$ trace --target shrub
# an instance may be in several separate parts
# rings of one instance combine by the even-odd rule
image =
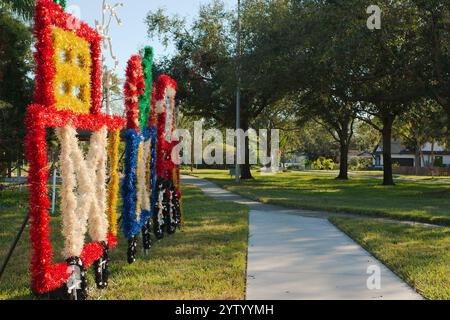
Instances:
[[[333,170],[334,166],[334,162],[332,159],[328,159],[324,157],[320,157],[312,163],[312,165],[313,169],[320,170]]]
[[[349,164],[349,169],[353,171],[356,171],[368,168],[372,166],[372,160],[371,158],[363,157],[354,157],[350,159]]]

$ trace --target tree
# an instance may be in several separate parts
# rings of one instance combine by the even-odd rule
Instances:
[[[311,161],[318,159],[319,157],[323,157],[334,160],[338,159],[339,155],[339,147],[337,147],[336,142],[329,133],[324,127],[320,126],[314,121],[310,121],[303,124],[297,132],[299,139],[299,147],[297,151],[304,153]]]
[[[114,73],[109,73],[109,78],[105,77],[106,76],[102,77],[102,92],[103,90],[102,99],[102,104],[105,109],[102,111],[106,112],[106,102],[109,94],[110,111],[113,114],[125,117],[126,115],[126,111],[123,104],[123,84],[119,77]],[[109,93],[107,91],[106,81],[109,81]]]
[[[334,119],[343,109],[352,110],[358,107],[358,118],[379,131],[383,136],[384,185],[393,185],[391,150],[392,133],[395,122],[406,113],[411,105],[424,98],[435,98],[446,108],[450,110],[448,95],[450,68],[448,9],[449,1],[429,0],[385,0],[378,3],[382,10],[382,30],[368,30],[367,25],[367,1],[359,0],[334,1],[330,0],[319,1],[315,0],[293,1],[283,0],[243,0],[243,55],[240,61],[243,78],[243,128],[253,123],[257,117],[287,96],[300,95],[306,92],[313,93],[331,109],[326,119],[339,122],[339,126],[333,125],[332,132],[346,128],[347,136],[342,136],[340,140],[347,140],[351,129],[345,122],[352,117]],[[153,26],[176,26],[169,28],[177,46],[177,55],[170,61],[170,65],[182,71],[180,79],[188,79],[185,92],[193,111],[199,112],[207,118],[213,107],[217,119],[224,118],[233,119],[236,78],[233,74],[236,66],[235,47],[235,16],[222,10],[218,1],[213,1],[207,10],[201,13],[188,33],[179,20],[173,21],[164,16],[152,16],[149,21],[150,31],[159,31]],[[303,106],[308,109],[317,107],[313,99]],[[342,155],[347,144],[342,144]],[[325,114],[320,121],[324,124]],[[341,177],[345,178],[343,167]]]
[[[296,114],[295,115],[296,106],[295,102],[288,96],[283,98],[264,109],[261,113],[253,122],[254,127],[261,129],[266,129],[268,133],[267,140],[267,152],[266,157],[271,158],[272,149],[271,130],[279,130],[279,150],[281,153],[281,158],[285,159],[287,155],[298,152],[301,138],[299,131]],[[267,168],[271,167],[272,163],[266,163]]]
[[[359,117],[379,130],[383,134],[384,154],[384,185],[393,185],[391,150],[392,125],[397,117],[406,111],[407,105],[425,95],[426,84],[419,75],[424,66],[418,57],[424,49],[419,44],[415,34],[418,30],[417,13],[411,1],[385,1],[380,4],[383,12],[383,29],[371,31],[366,27],[366,1],[358,0],[349,0],[344,2],[311,0],[296,4],[292,11],[292,20],[299,24],[295,29],[291,26],[285,31],[293,35],[287,35],[291,42],[290,52],[296,53],[301,64],[302,76],[306,78],[310,90],[326,94],[330,97],[337,97],[343,101],[354,103],[360,107]],[[307,30],[308,34],[304,35],[300,40],[295,40],[295,31],[288,30]],[[306,9],[310,12],[300,21],[295,18],[296,13]],[[380,127],[376,118],[381,122]]]
[[[33,16],[35,4],[35,0],[0,0],[0,8],[3,9],[7,10],[16,14],[22,17],[22,18],[29,19]]]
[[[227,11],[222,1],[215,0],[210,3],[201,7],[198,16],[194,21],[191,26],[187,26],[186,21],[178,17],[167,17],[162,10],[149,13],[146,20],[150,39],[158,34],[165,44],[171,41],[175,44],[176,50],[175,56],[160,63],[160,68],[169,70],[175,78],[181,79],[178,95],[180,102],[183,106],[183,112],[187,115],[199,116],[209,119],[213,119],[219,127],[234,127],[235,111],[235,95],[237,84],[236,72],[238,63],[240,64],[242,84],[242,93],[241,128],[246,132],[264,110],[277,101],[280,96],[279,92],[270,87],[271,80],[261,78],[261,71],[255,64],[255,59],[268,65],[276,58],[276,52],[266,51],[265,56],[255,56],[255,42],[261,38],[256,37],[260,26],[260,20],[255,17],[267,15],[266,10],[270,2],[260,0],[244,1],[242,8],[242,58],[238,61],[236,54],[236,28],[237,24],[235,12]],[[241,174],[242,179],[252,179],[249,160],[249,139],[245,140],[245,163],[242,167]]]
[[[351,136],[351,119],[355,114],[355,107],[359,107],[361,118],[374,125],[374,118],[380,119],[383,125],[379,128],[384,135],[385,153],[385,185],[393,184],[390,151],[392,125],[396,117],[405,111],[405,105],[423,94],[425,85],[414,71],[422,65],[415,57],[419,51],[413,38],[417,23],[410,25],[416,16],[411,6],[403,7],[402,1],[385,2],[383,8],[383,23],[388,31],[369,31],[366,25],[366,1],[358,0],[350,0],[345,2],[308,0],[299,2],[283,1],[266,1],[271,4],[268,8],[288,8],[288,10],[272,10],[259,21],[263,24],[276,26],[257,29],[254,46],[252,57],[255,65],[266,78],[263,82],[268,83],[281,95],[307,92],[327,103],[323,113],[315,101],[304,104],[303,117],[308,116],[307,112],[312,109],[321,116],[322,123],[328,126],[333,134],[341,132],[340,140],[344,165],[339,178],[346,178],[345,158]],[[266,61],[262,59],[268,51],[273,52],[275,57]],[[341,116],[344,109],[349,112],[344,112],[345,117]],[[277,85],[281,80],[284,85]]]
[[[362,153],[372,153],[375,147],[380,141],[380,135],[379,131],[375,130],[372,126],[358,119],[357,118],[355,122],[354,137],[352,143],[352,145],[354,148]]]
[[[420,41],[420,46],[425,49],[419,58],[426,69],[421,75],[424,80],[428,85],[429,93],[428,97],[432,98],[443,107],[447,114],[447,132],[447,142],[450,142],[450,93],[448,89],[450,86],[450,23],[450,0],[416,0],[412,2],[415,4],[421,22],[419,31],[417,33],[417,37]]]
[[[347,102],[342,100],[338,97],[317,93],[319,92],[307,92],[299,96],[300,100],[298,103],[297,113],[301,123],[312,120],[324,128],[339,146],[340,156],[340,169],[337,179],[342,180],[348,180],[348,155],[351,141],[353,136],[354,128],[354,124],[357,114],[356,104],[352,102]]]
[[[416,174],[418,174],[422,163],[424,163],[423,158],[422,147],[428,142],[443,141],[445,132],[445,122],[446,118],[442,116],[443,112],[442,107],[432,100],[423,100],[411,105],[408,111],[400,117],[398,122],[394,128],[394,135],[400,138],[406,146],[415,151],[415,164]]]
[[[30,30],[21,22],[16,19],[3,9],[0,9],[0,121],[0,156],[7,165],[7,174],[11,177],[12,165],[15,161],[22,162],[24,152],[22,143],[25,133],[25,129],[23,124],[25,111],[27,106],[31,101],[32,95],[32,82],[29,76],[32,69],[32,63],[31,46],[32,38]]]

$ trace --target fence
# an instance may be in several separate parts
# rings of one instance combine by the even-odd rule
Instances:
[[[407,175],[430,176],[450,176],[450,168],[434,167],[417,168],[417,169],[413,167],[401,167],[397,168],[394,168],[393,171],[394,174]]]

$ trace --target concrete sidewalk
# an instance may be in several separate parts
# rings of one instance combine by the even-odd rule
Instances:
[[[297,300],[326,299],[391,299],[395,300],[412,299],[422,299],[419,295],[386,267],[325,219],[302,216],[302,211],[258,203],[241,197],[223,189],[206,180],[183,175],[183,182],[199,186],[207,195],[217,199],[248,205],[250,209],[250,231],[248,255],[246,298],[250,300],[269,299],[267,300],[288,299]],[[381,277],[381,289],[369,290],[366,283],[371,274],[367,273],[370,268],[379,269]]]

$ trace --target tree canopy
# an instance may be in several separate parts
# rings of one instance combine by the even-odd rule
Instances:
[[[24,116],[27,105],[31,102],[33,88],[31,79],[32,63],[31,45],[32,41],[31,31],[20,21],[15,18],[8,12],[4,9],[0,9],[0,121],[0,158],[9,165],[6,166],[10,169],[12,162],[20,161],[23,157],[23,138],[25,134],[24,122]]]
[[[35,4],[35,0],[0,0],[0,8],[11,11],[15,13],[23,18],[27,19],[31,19],[33,15],[34,11]]]
[[[385,171],[384,184],[393,184],[390,147],[395,121],[409,117],[411,106],[427,99],[434,101],[449,112],[450,46],[450,1],[426,0],[386,0],[377,2],[381,9],[381,29],[370,30],[367,26],[367,1],[359,0],[336,1],[328,0],[291,1],[287,0],[242,0],[242,53],[239,59],[236,53],[236,36],[237,16],[235,11],[227,11],[221,1],[215,0],[202,7],[191,26],[181,17],[169,17],[161,10],[149,13],[147,21],[150,38],[159,33],[165,42],[173,41],[176,48],[175,56],[160,63],[168,70],[172,70],[181,80],[181,103],[187,113],[214,119],[220,126],[232,125],[234,110],[234,95],[238,80],[236,73],[238,64],[242,81],[242,128],[261,123],[258,118],[277,108],[280,101],[291,100],[291,115],[296,114],[298,126],[306,119],[319,121],[341,146],[341,178],[346,178],[346,157],[353,133],[353,124],[357,118],[378,129],[383,138]]]

